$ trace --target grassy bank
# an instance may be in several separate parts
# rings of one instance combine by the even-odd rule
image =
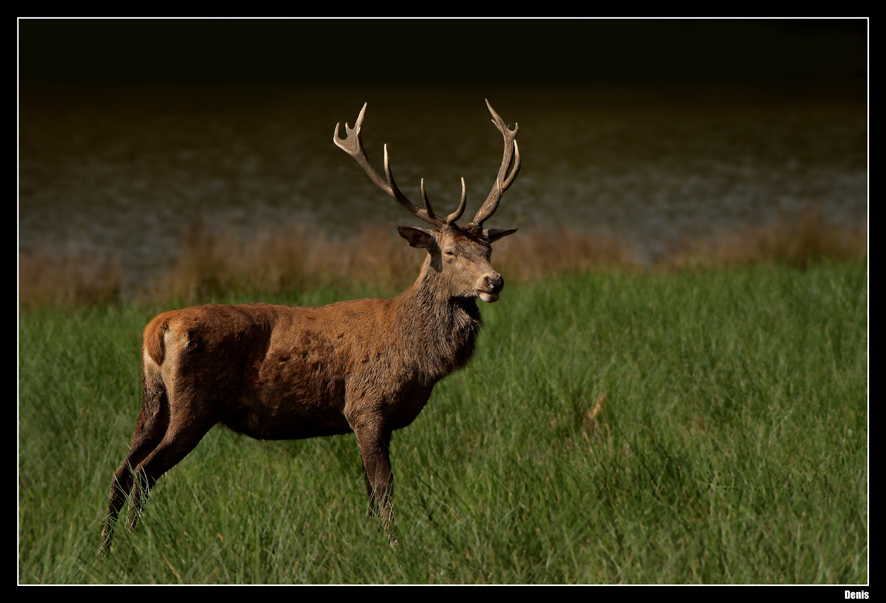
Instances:
[[[203,304],[208,300],[237,295],[250,300],[331,286],[349,291],[357,283],[396,293],[412,283],[422,259],[390,226],[367,225],[345,239],[291,225],[241,236],[235,230],[215,230],[207,226],[195,226],[183,237],[172,265],[158,265],[155,275],[127,274],[119,257],[101,255],[73,244],[33,249],[19,252],[19,307],[26,310],[49,307],[78,307],[91,304],[156,303],[166,306]],[[797,267],[824,260],[845,261],[866,257],[868,241],[866,223],[852,228],[830,224],[814,209],[749,229],[684,238],[657,257],[642,254],[622,236],[563,226],[554,229],[532,226],[495,244],[495,265],[509,283],[613,267],[623,270],[665,270],[684,267],[737,267],[764,263]]]
[[[140,400],[139,365],[140,330],[164,304],[111,305],[82,309],[24,311],[19,322],[19,580],[24,583],[858,583],[867,582],[867,260],[834,263],[680,268],[650,273],[615,270],[509,282],[500,303],[481,306],[486,324],[473,363],[437,386],[428,406],[412,426],[395,433],[392,453],[401,544],[390,549],[373,519],[367,518],[358,448],[351,435],[292,442],[258,442],[215,427],[192,454],[159,481],[140,526],[131,534],[120,528],[108,559],[96,555],[110,476],[127,450]],[[328,285],[262,300],[309,305],[397,291]],[[256,301],[248,292],[212,301]]]

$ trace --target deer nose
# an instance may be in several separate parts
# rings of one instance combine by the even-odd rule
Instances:
[[[504,281],[501,275],[497,274],[493,275],[487,275],[485,278],[485,283],[487,288],[490,293],[498,293],[502,290],[504,285]]]

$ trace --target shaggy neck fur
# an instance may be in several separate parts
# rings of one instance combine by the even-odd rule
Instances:
[[[474,298],[452,297],[444,273],[435,264],[433,255],[429,255],[422,267],[421,273],[414,284],[396,299],[396,313],[401,334],[400,340],[413,347],[408,354],[420,362],[424,373],[434,382],[444,377],[453,370],[461,368],[469,361],[474,352],[476,337],[482,325],[481,317]]]

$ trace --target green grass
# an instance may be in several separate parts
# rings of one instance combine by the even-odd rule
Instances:
[[[259,442],[216,427],[187,458],[160,480],[134,533],[119,527],[110,556],[100,559],[97,550],[111,474],[127,451],[140,400],[139,353],[141,329],[161,307],[115,305],[77,310],[23,311],[19,321],[19,577],[20,583],[864,583],[868,582],[867,465],[867,262],[860,260],[841,263],[820,262],[803,269],[763,266],[650,273],[596,272],[509,285],[499,303],[482,307],[486,325],[472,364],[438,384],[427,407],[412,426],[395,433],[392,450],[400,544],[390,548],[374,519],[368,518],[358,450],[352,435],[291,442]],[[313,305],[380,292],[325,289],[266,301]]]

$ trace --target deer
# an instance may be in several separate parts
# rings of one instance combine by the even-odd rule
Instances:
[[[255,303],[239,305],[205,305],[164,312],[152,319],[144,329],[142,350],[142,400],[128,454],[113,474],[99,552],[108,553],[118,515],[129,497],[128,530],[135,528],[148,495],[158,479],[188,455],[213,426],[220,423],[233,431],[260,440],[288,440],[354,433],[359,447],[369,504],[368,515],[377,516],[392,543],[396,543],[393,509],[393,476],[389,454],[392,432],[410,425],[428,402],[435,384],[470,361],[482,323],[476,299],[489,303],[498,301],[505,282],[490,262],[492,243],[518,230],[483,228],[521,168],[516,126],[511,130],[486,100],[493,122],[504,138],[504,156],[492,189],[469,225],[457,225],[466,206],[465,178],[457,211],[443,217],[433,210],[421,179],[422,209],[406,198],[394,181],[386,144],[384,148],[384,178],[376,171],[363,149],[360,135],[367,104],[362,107],[353,129],[345,122],[345,138],[340,137],[337,123],[332,142],[354,158],[375,185],[432,228],[400,226],[397,233],[412,247],[427,251],[417,280],[397,297],[342,301],[318,308]]]

